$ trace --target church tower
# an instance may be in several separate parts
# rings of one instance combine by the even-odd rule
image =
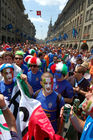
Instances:
[[[47,37],[51,37],[50,36],[52,33],[53,28],[52,25],[52,17],[50,20],[50,23],[48,27],[48,32]]]

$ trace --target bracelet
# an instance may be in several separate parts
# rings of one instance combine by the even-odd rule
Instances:
[[[0,109],[3,111],[7,109],[8,107],[8,105],[7,105],[2,108]]]
[[[74,116],[75,118],[75,113],[73,111],[73,113],[70,117],[71,120]]]

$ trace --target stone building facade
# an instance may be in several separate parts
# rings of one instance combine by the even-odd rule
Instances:
[[[35,27],[32,22],[28,19],[28,15],[24,14],[25,7],[24,6],[22,0],[0,0],[0,42],[4,41],[13,42],[25,42],[27,39],[30,40],[34,38],[36,33]]]
[[[62,35],[62,39],[54,42],[49,41],[52,43],[60,44],[58,43],[69,45],[67,46],[72,45],[73,47],[76,43],[78,47],[80,47],[82,43],[87,43],[89,46],[90,47],[92,46],[93,38],[93,0],[69,0],[61,13],[58,17],[56,21],[52,27],[53,30],[52,31],[50,36],[51,37],[47,36],[47,40],[52,40],[55,36],[57,39],[59,35]],[[67,34],[67,38],[64,39],[64,34]]]

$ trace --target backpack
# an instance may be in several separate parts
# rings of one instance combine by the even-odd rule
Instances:
[[[57,119],[59,117],[60,113],[60,111],[59,107],[61,98],[62,97],[60,93],[59,95],[58,93],[56,101],[57,105]],[[41,89],[37,90],[33,96],[33,97],[35,100],[38,95]]]

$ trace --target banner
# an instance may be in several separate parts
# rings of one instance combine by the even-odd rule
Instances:
[[[17,77],[17,83],[14,88],[13,91],[10,107],[16,119],[17,128],[18,132],[18,136],[20,136],[20,140],[31,140],[33,137],[36,140],[44,140],[45,138],[49,138],[51,140],[62,140],[64,139],[60,136],[55,134],[54,130],[48,118],[43,110],[41,106],[41,103],[37,100],[31,98],[29,92],[28,88],[24,81],[20,77],[20,73]],[[21,92],[21,97],[20,95]]]
[[[10,133],[10,131],[8,127],[2,112],[0,108],[0,140],[12,140]]]

